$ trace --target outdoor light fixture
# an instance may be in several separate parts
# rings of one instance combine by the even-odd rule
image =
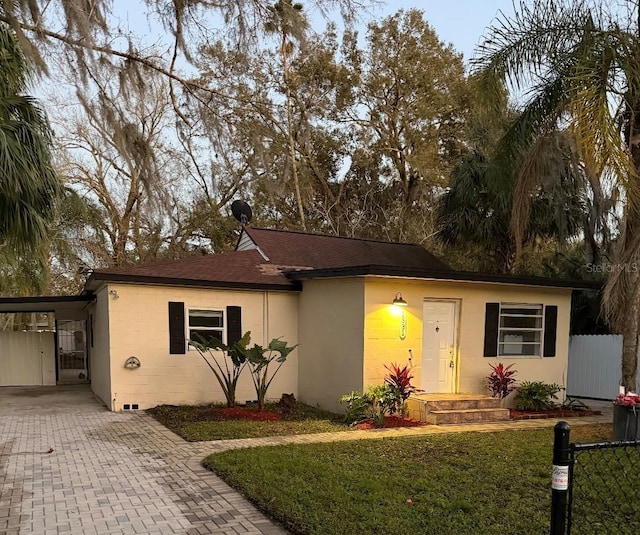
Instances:
[[[403,299],[401,292],[397,292],[394,299],[392,304],[398,306],[408,306],[407,302]]]

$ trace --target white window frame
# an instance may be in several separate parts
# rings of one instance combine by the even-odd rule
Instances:
[[[189,307],[187,309],[185,325],[186,331],[186,336],[187,340],[191,340],[191,332],[192,328],[197,330],[212,331],[216,331],[221,333],[221,341],[226,344],[226,331],[225,327],[226,321],[225,312],[223,309],[204,307]],[[220,314],[221,322],[221,327],[191,326],[191,312],[203,312]],[[195,350],[195,348],[188,344],[189,350]]]
[[[523,358],[540,358],[543,356],[544,336],[544,305],[540,303],[517,303],[508,302],[504,303],[500,303],[500,307],[498,319],[498,357]],[[535,327],[523,327],[503,326],[503,318],[537,318],[539,326]],[[537,334],[537,341],[510,340],[504,341],[504,337],[510,336],[517,337],[519,332],[523,334],[528,333],[533,333]],[[507,311],[516,309],[538,310],[538,314],[522,314],[510,313]],[[537,346],[537,351],[531,354],[522,354],[522,346]],[[508,351],[509,346],[520,346],[520,352]]]

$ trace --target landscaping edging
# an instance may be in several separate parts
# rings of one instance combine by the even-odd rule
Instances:
[[[539,419],[558,418],[586,417],[589,416],[598,416],[602,414],[601,411],[595,410],[578,410],[556,409],[552,409],[544,411],[519,411],[515,409],[510,409],[510,419],[513,420]]]

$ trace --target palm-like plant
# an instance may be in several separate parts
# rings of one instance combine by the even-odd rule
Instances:
[[[480,267],[484,270],[494,270],[500,272],[510,272],[513,266],[513,240],[509,230],[508,202],[504,203],[500,196],[489,193],[487,171],[489,164],[487,157],[476,149],[462,155],[454,167],[451,175],[449,187],[439,200],[438,205],[439,240],[449,245],[464,245],[468,247],[476,244],[488,252],[489,262],[484,262]]]
[[[519,192],[513,189],[513,173],[518,173],[519,169],[510,164],[508,169],[496,169],[493,160],[478,150],[471,150],[460,157],[451,174],[449,187],[438,202],[439,240],[451,245],[479,246],[486,252],[487,260],[480,268],[505,273],[515,270],[516,244],[510,224],[513,196]],[[589,221],[589,204],[584,174],[574,163],[572,138],[567,132],[555,131],[545,136],[540,142],[540,154],[536,161],[527,161],[526,165],[536,165],[537,188],[527,192],[528,209],[521,227],[519,238],[523,245],[538,240],[551,240],[560,245],[580,234]]]
[[[248,330],[240,340],[228,345],[215,337],[206,338],[195,332],[194,339],[189,340],[189,344],[195,348],[216,378],[225,396],[227,407],[233,407],[237,404],[236,393],[239,379],[242,372],[248,363],[249,352],[247,348],[252,334]]]
[[[632,268],[640,259],[640,95],[640,28],[637,2],[628,1],[629,20],[623,21],[617,14],[586,0],[569,0],[562,2],[547,0],[534,0],[528,3],[520,2],[518,11],[511,19],[503,15],[490,30],[480,49],[475,65],[482,89],[487,95],[498,94],[506,83],[528,98],[523,111],[501,139],[496,160],[504,167],[524,156],[524,164],[514,176],[511,230],[519,247],[525,234],[524,224],[531,206],[531,193],[538,185],[536,166],[526,164],[539,154],[540,141],[550,132],[560,127],[567,129],[573,136],[595,200],[599,199],[606,184],[614,184],[623,190],[624,220],[617,241],[616,261],[620,269],[614,270],[608,281],[604,297],[604,310],[611,326],[623,335],[622,381],[627,389],[634,390],[636,382],[640,303],[640,280],[638,272]]]
[[[28,62],[21,51],[14,33],[6,24],[0,24],[0,109],[0,241],[8,245],[15,251],[32,249],[46,236],[48,224],[53,214],[56,199],[62,190],[52,165],[50,148],[51,134],[45,114],[32,97],[25,95],[30,70]]]

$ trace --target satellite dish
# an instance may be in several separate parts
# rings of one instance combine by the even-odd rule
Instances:
[[[235,200],[231,205],[231,210],[233,215],[243,226],[247,224],[251,221],[252,215],[252,211],[250,206],[245,202],[241,200]]]

